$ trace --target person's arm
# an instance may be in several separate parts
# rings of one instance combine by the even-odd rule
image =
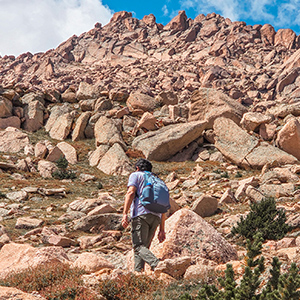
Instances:
[[[134,200],[136,192],[136,187],[134,186],[129,186],[127,192],[125,196],[125,199],[123,211],[122,226],[125,228],[129,225],[128,214],[131,205],[133,200]]]
[[[166,215],[164,212],[161,216],[161,221],[159,229],[158,238],[158,239],[160,243],[164,241],[166,239],[165,230],[165,225]]]

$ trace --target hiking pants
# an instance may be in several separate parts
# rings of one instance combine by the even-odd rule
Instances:
[[[141,215],[132,219],[132,241],[134,252],[134,270],[139,272],[143,271],[145,263],[149,264],[152,270],[157,266],[159,260],[149,249],[150,245],[155,233],[156,229],[161,222],[160,217],[149,213],[150,214]]]

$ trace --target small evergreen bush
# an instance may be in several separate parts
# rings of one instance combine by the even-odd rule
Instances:
[[[284,237],[286,233],[292,229],[286,222],[286,217],[284,209],[277,209],[275,200],[272,198],[264,198],[261,202],[253,203],[250,206],[251,210],[245,219],[242,215],[236,227],[235,225],[231,231],[233,235],[237,234],[247,239],[253,240],[256,233],[261,232],[263,240],[276,240],[280,239]]]
[[[74,179],[76,178],[76,174],[71,170],[67,170],[68,166],[68,162],[67,159],[63,156],[61,156],[56,163],[58,170],[53,172],[52,175],[53,178],[61,180],[64,179]]]

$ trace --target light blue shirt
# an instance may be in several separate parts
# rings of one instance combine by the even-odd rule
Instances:
[[[134,218],[141,215],[148,214],[150,213],[158,216],[161,217],[161,213],[157,213],[150,211],[143,206],[140,202],[139,200],[139,196],[141,195],[144,185],[144,172],[140,171],[137,171],[132,173],[129,177],[127,187],[133,186],[136,187],[136,195],[132,203],[130,208],[130,212],[131,218]]]

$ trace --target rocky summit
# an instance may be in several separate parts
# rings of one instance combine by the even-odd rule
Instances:
[[[104,277],[112,278],[121,272],[130,272],[132,265],[130,232],[121,227],[122,209],[127,177],[132,172],[135,158],[144,157],[152,161],[156,172],[167,182],[171,195],[171,206],[166,224],[167,238],[164,243],[153,242],[152,248],[156,255],[165,261],[167,278],[200,278],[203,274],[203,266],[210,270],[221,270],[226,262],[234,261],[237,270],[243,265],[244,250],[229,234],[239,219],[249,211],[248,202],[255,203],[272,196],[287,215],[287,222],[296,228],[300,226],[299,166],[300,152],[300,38],[291,29],[280,29],[276,32],[270,24],[249,26],[244,22],[234,22],[217,14],[199,15],[192,21],[183,10],[166,25],[158,24],[154,15],[150,14],[138,21],[130,12],[116,12],[106,26],[96,23],[94,28],[80,35],[71,37],[56,48],[43,53],[24,53],[17,57],[5,55],[0,60],[0,279],[13,271],[19,271],[48,262],[64,263],[85,268],[87,282]],[[285,254],[285,262],[300,262],[296,249],[300,244],[297,230],[281,241],[264,245],[263,253],[268,257]],[[7,297],[16,291],[9,288],[0,288],[0,293]]]

